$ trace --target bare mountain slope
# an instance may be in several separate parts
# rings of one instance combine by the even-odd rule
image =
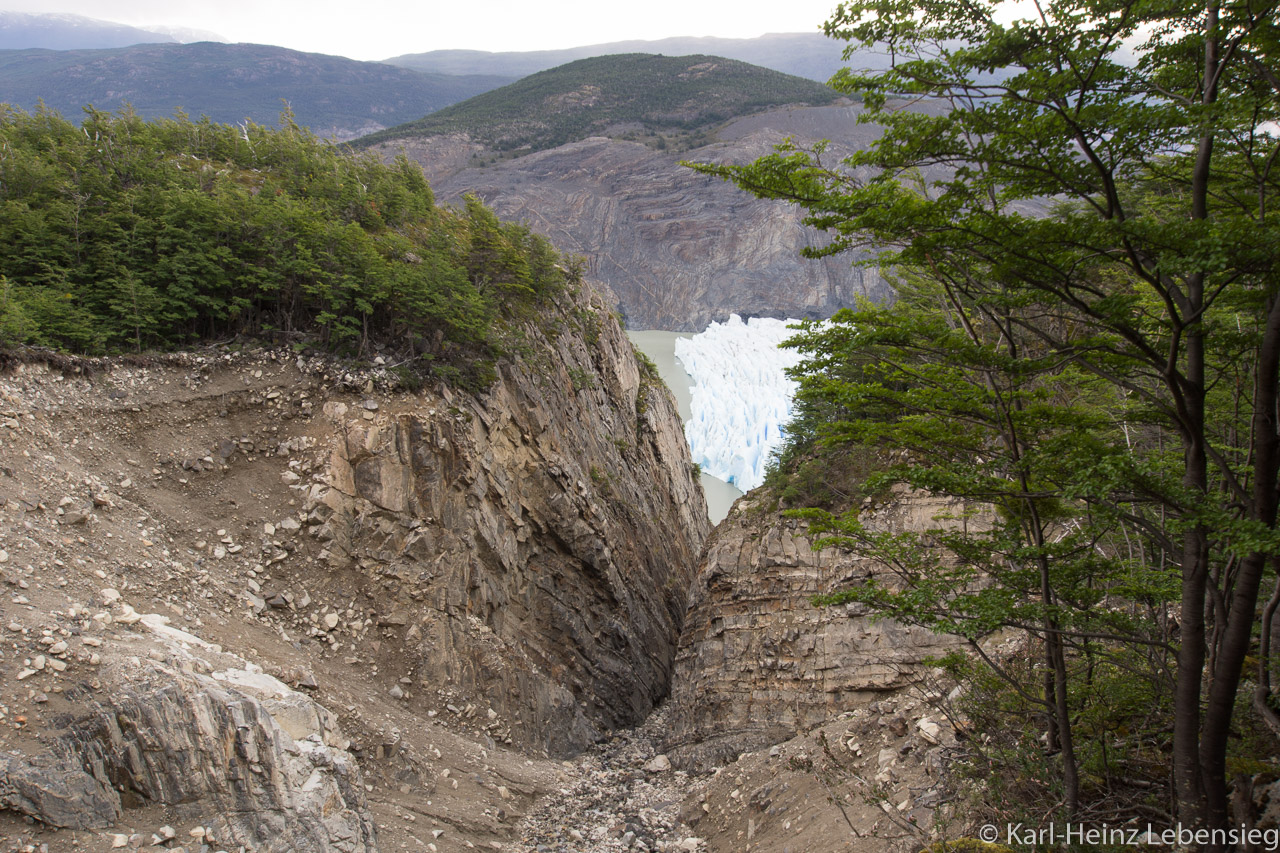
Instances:
[[[876,128],[857,124],[857,106],[781,108],[735,120],[719,131],[718,142],[678,155],[626,140],[597,137],[482,168],[474,167],[482,148],[459,136],[397,141],[379,147],[385,157],[403,151],[423,165],[440,199],[457,199],[467,192],[478,195],[504,218],[522,220],[550,238],[560,250],[585,256],[590,274],[607,283],[616,294],[629,327],[695,331],[732,313],[781,317],[825,316],[863,296],[876,300],[891,298],[891,291],[875,269],[854,267],[848,254],[819,262],[799,257],[803,247],[823,244],[824,236],[802,224],[799,210],[784,203],[761,201],[729,185],[699,175],[680,164],[681,159],[743,162],[767,153],[790,135],[803,143],[832,138],[832,155],[864,145],[876,136]]]

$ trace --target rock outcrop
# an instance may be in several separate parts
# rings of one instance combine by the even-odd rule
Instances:
[[[133,638],[134,649],[149,656],[115,655],[98,669],[94,684],[82,683],[64,692],[77,711],[61,715],[45,739],[53,742],[45,753],[4,755],[0,760],[0,806],[29,815],[48,826],[81,830],[110,828],[122,818],[125,808],[142,804],[171,807],[186,822],[196,821],[202,841],[263,851],[367,853],[376,849],[376,835],[359,770],[333,713],[254,666],[167,624],[167,618],[154,614],[141,616],[128,607],[120,617],[127,623],[142,621],[160,640]]]
[[[96,848],[146,845],[354,853],[431,843],[442,851],[509,846],[536,800],[565,784],[563,757],[641,720],[668,691],[688,588],[710,523],[672,399],[650,366],[640,363],[604,298],[586,287],[503,329],[506,356],[491,387],[475,393],[439,386],[413,391],[383,355],[359,365],[282,349],[211,348],[198,352],[112,362],[36,354],[0,373],[0,797],[0,850],[67,849],[71,833],[94,832]]]
[[[858,605],[818,608],[810,600],[874,577],[889,580],[888,566],[839,549],[814,550],[806,522],[770,509],[768,489],[741,498],[707,543],[692,592],[667,711],[671,721],[664,747],[675,767],[713,772],[684,799],[679,816],[712,852],[748,849],[778,853],[797,850],[849,851],[853,853],[911,853],[955,830],[954,791],[946,771],[962,747],[944,709],[951,686],[927,661],[955,647],[955,640],[874,616]],[[896,492],[883,502],[864,505],[861,517],[870,530],[917,532],[950,524],[960,506],[919,493]]]
[[[708,542],[691,595],[687,621],[681,638],[672,693],[671,759],[681,766],[708,768],[735,759],[739,754],[775,744],[918,683],[928,668],[924,661],[954,646],[954,640],[872,615],[856,604],[822,609],[811,604],[812,596],[834,592],[885,570],[874,561],[834,549],[814,551],[804,523],[754,505],[750,497],[742,499]],[[863,517],[871,527],[889,530],[925,530],[950,507],[941,500],[920,496],[903,496]]]
[[[596,137],[483,168],[465,168],[478,149],[459,136],[394,142],[381,147],[383,157],[403,151],[423,165],[440,200],[456,199],[468,192],[478,195],[504,218],[522,220],[551,239],[561,250],[585,256],[591,276],[609,285],[630,328],[699,331],[734,312],[743,316],[824,317],[865,297],[878,301],[891,298],[891,290],[875,268],[854,267],[849,254],[817,261],[800,257],[803,249],[827,244],[826,236],[802,224],[803,213],[791,204],[759,200],[729,184],[694,173],[679,161],[746,162],[772,151],[772,146],[793,135],[801,144],[836,139],[828,155],[832,160],[875,139],[876,128],[858,124],[856,106],[781,109],[737,120],[719,132],[719,142],[680,154],[655,150],[639,143]]]
[[[412,658],[412,682],[424,685],[448,684],[512,723],[500,729],[502,739],[566,756],[615,728],[638,724],[667,690],[687,589],[709,521],[672,398],[654,374],[640,367],[628,339],[598,297],[586,296],[581,304],[553,322],[583,324],[578,333],[544,338],[546,327],[529,326],[527,346],[540,355],[503,364],[500,379],[484,396],[425,395],[376,412],[332,402],[323,409],[334,432],[312,483],[302,483],[307,521],[333,567],[363,573],[362,584],[378,583],[379,623],[404,641],[403,654]]]

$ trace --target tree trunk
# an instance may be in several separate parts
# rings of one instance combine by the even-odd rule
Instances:
[[[1269,554],[1259,551],[1244,556],[1232,593],[1221,648],[1217,651],[1204,719],[1201,752],[1202,773],[1205,777],[1209,824],[1215,827],[1225,827],[1230,819],[1225,780],[1227,742],[1243,665],[1253,638],[1259,593]],[[1277,422],[1278,386],[1280,382],[1280,299],[1272,298],[1257,362],[1253,422],[1252,472],[1253,489],[1247,518],[1271,529],[1275,529],[1277,518],[1277,485],[1280,466],[1280,435]]]

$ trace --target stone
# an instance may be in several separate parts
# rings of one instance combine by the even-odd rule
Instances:
[[[802,224],[803,210],[752,196],[722,182],[710,184],[692,172],[674,167],[680,157],[746,163],[793,135],[802,146],[830,138],[833,161],[869,144],[877,134],[857,121],[856,112],[790,107],[750,119],[750,131],[721,138],[716,147],[679,155],[600,137],[575,142],[511,162],[501,169],[464,169],[437,164],[434,145],[418,156],[426,163],[433,189],[442,200],[470,192],[492,201],[501,219],[554,222],[566,250],[603,260],[593,273],[611,288],[631,328],[700,331],[731,313],[786,317],[825,316],[864,297],[879,301],[892,298],[891,288],[879,273],[850,264],[850,255],[816,261],[801,257],[805,246],[825,245],[826,237]],[[663,282],[662,299],[654,299],[652,282]],[[608,206],[589,203],[586,199],[610,199]],[[678,234],[664,223],[681,222]]]
[[[72,758],[49,755],[22,756],[0,753],[0,808],[17,811],[50,826],[78,830],[101,829],[114,825],[122,813],[119,796],[110,783],[91,776]]]
[[[142,615],[137,613],[133,607],[127,604],[122,604],[119,609],[119,612],[112,616],[115,622],[127,625],[134,624],[142,619]]]
[[[922,736],[930,743],[935,745],[940,743],[942,738],[942,728],[934,721],[928,717],[923,717],[917,722],[916,726]]]
[[[868,692],[882,695],[909,686],[932,668],[931,662],[959,645],[955,638],[848,609],[834,618],[830,609],[812,607],[809,600],[870,576],[892,575],[892,567],[837,549],[815,551],[805,523],[773,513],[735,512],[721,523],[716,536],[700,560],[675,665],[671,695],[671,737],[666,750],[674,766],[706,770],[735,760],[739,755],[772,746],[854,709]],[[927,495],[902,492],[863,522],[873,532],[921,531],[938,524],[935,518],[964,518],[959,506]],[[905,723],[890,723],[905,734]]]
[[[402,699],[406,696],[404,690],[397,684],[391,687],[388,694],[394,699]]]
[[[668,756],[664,754],[660,754],[647,762],[643,766],[644,770],[650,772],[664,772],[670,770],[672,766]]]
[[[147,792],[156,806],[180,807],[193,813],[220,814],[228,829],[216,832],[216,838],[271,839],[253,848],[274,853],[375,853],[374,825],[364,797],[364,787],[355,758],[335,745],[340,739],[336,717],[304,696],[263,675],[243,670],[244,680],[217,680],[204,674],[179,672],[144,659],[136,663],[115,664],[103,673],[110,680],[97,695],[97,712],[71,721],[47,754],[29,756],[0,753],[0,808],[13,809],[52,826],[81,829],[109,828],[120,819],[121,805],[114,781],[132,791]],[[216,844],[214,828],[206,824],[188,831],[196,846]],[[156,834],[165,842],[177,836],[170,826]],[[254,779],[253,785],[228,785],[228,779]],[[255,693],[265,686],[269,699]],[[90,767],[101,779],[83,770]]]
[[[334,612],[330,612],[323,617],[323,623],[327,630],[334,630],[340,622],[338,614]]]

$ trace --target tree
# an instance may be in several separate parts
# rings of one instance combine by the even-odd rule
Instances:
[[[477,200],[468,199],[465,212],[439,208],[420,169],[402,157],[390,165],[327,145],[297,125],[287,111],[277,131],[246,122],[237,128],[184,117],[147,122],[131,112],[108,114],[89,108],[80,128],[46,110],[30,115],[0,105],[0,344],[37,344],[93,353],[182,346],[203,339],[261,335],[361,354],[371,346],[407,353],[406,364],[480,387],[491,377],[506,323],[527,319],[544,300],[577,281],[580,271],[524,226],[501,222]]]
[[[1276,526],[1280,451],[1277,408],[1280,373],[1280,288],[1275,249],[1280,231],[1272,197],[1277,189],[1280,22],[1276,0],[1168,0],[1039,0],[1031,18],[1010,19],[999,0],[858,0],[842,4],[825,27],[829,35],[892,52],[893,68],[874,76],[843,70],[832,85],[866,99],[863,120],[885,127],[877,144],[836,164],[824,163],[825,149],[785,148],[748,166],[698,166],[764,196],[794,201],[809,210],[808,221],[837,234],[826,255],[857,245],[880,249],[882,262],[928,275],[988,322],[1110,387],[1116,397],[1140,407],[1150,442],[1135,449],[1124,434],[1110,436],[1107,457],[1173,465],[1176,477],[1143,478],[1144,464],[1111,483],[1106,505],[1143,529],[1163,560],[1177,572],[1179,615],[1173,695],[1173,773],[1179,817],[1185,823],[1223,829],[1228,824],[1227,747],[1242,671],[1259,634],[1259,592],[1274,581],[1280,550]],[[1258,713],[1277,722],[1267,659],[1260,662]],[[1167,436],[1178,450],[1172,461],[1158,452]],[[1136,499],[1153,511],[1133,515]],[[946,109],[919,109],[931,99]]]

